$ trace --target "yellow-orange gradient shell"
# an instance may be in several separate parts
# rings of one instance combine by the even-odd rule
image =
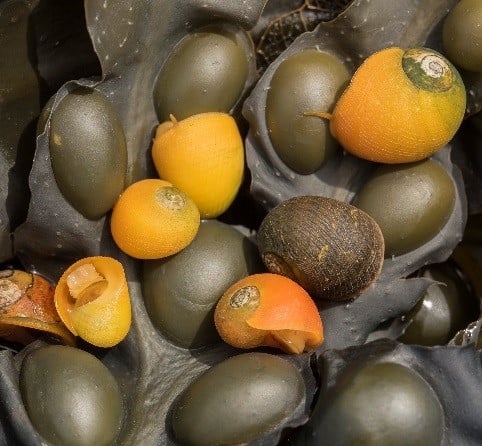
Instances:
[[[424,48],[415,48],[406,50],[396,47],[390,47],[375,53],[368,57],[355,73],[349,85],[337,102],[330,121],[330,129],[333,135],[347,151],[358,157],[381,163],[401,163],[417,161],[428,157],[448,143],[458,129],[464,116],[466,101],[465,87],[459,74],[452,64],[437,52]]]
[[[214,318],[217,330],[223,340],[234,347],[246,349],[262,346],[267,346],[281,349],[287,353],[298,353],[315,349],[323,342],[323,329],[320,314],[314,302],[306,291],[298,284],[285,276],[269,273],[261,273],[248,276],[233,284],[223,295],[216,306]]]
[[[82,258],[74,263],[63,273],[56,286],[54,296],[55,306],[62,321],[73,334],[98,347],[111,347],[122,341],[129,331],[131,324],[131,305],[127,282],[122,264],[114,258],[99,256]]]
[[[152,153],[154,164],[160,178],[169,182],[190,196],[197,206],[203,219],[216,218],[229,207],[235,198],[242,181],[244,169],[244,145],[237,125],[233,117],[228,114],[219,112],[209,112],[194,115],[178,122],[171,114],[171,121],[159,124],[153,144]]]
[[[116,202],[111,214],[110,225],[112,237],[121,250],[132,257],[140,259],[157,259],[176,254],[190,244],[196,235],[200,224],[200,216],[199,211],[193,200],[185,193],[181,191],[170,183],[159,179],[149,178],[133,183],[125,189]]]

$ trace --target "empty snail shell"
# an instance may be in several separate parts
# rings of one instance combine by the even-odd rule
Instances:
[[[96,256],[83,258],[68,267],[60,278],[55,289],[54,299],[56,308],[60,317],[67,327],[73,334],[98,347],[111,347],[122,341],[128,333],[131,323],[131,303],[126,279],[122,263],[111,257]]]
[[[289,277],[303,286],[314,299],[333,300],[348,300],[355,297],[376,280],[381,270],[384,256],[384,241],[381,230],[373,218],[359,209],[345,202],[321,196],[298,196],[285,201],[270,210],[262,222],[257,234],[258,244],[263,261],[270,272],[281,274]]]
[[[358,157],[381,163],[401,163],[417,161],[428,157],[448,143],[459,128],[465,112],[466,96],[464,84],[456,68],[442,55],[430,49],[424,48],[414,48],[406,50],[396,47],[390,47],[379,51],[368,57],[356,71],[347,87],[337,102],[332,115],[325,113],[305,113],[309,115],[316,115],[330,119],[330,131],[343,147],[347,151]]]
[[[307,292],[300,285],[289,278],[281,275],[269,273],[252,274],[242,279],[229,287],[218,302],[215,310],[214,317],[217,330],[224,341],[237,348],[252,348],[260,346],[268,346],[280,349],[287,353],[297,354],[317,348],[323,341],[323,326],[317,307]]]

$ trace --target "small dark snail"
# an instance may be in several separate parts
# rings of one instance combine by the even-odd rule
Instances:
[[[344,202],[321,196],[299,196],[284,201],[269,212],[262,222],[257,235],[260,252],[266,266],[269,271],[287,276],[301,284],[314,299],[344,301],[355,297],[376,280],[381,270],[384,256],[384,240],[378,224],[364,212],[357,208]]]

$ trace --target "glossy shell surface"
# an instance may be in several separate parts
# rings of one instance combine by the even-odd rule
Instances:
[[[191,244],[179,253],[166,259],[143,262],[143,296],[147,311],[154,326],[165,336],[177,345],[186,348],[197,348],[219,342],[220,339],[215,328],[213,316],[216,303],[230,285],[249,274],[260,271],[263,267],[256,245],[235,228],[216,220],[207,220],[201,222],[198,232]]]
[[[22,364],[20,376],[20,386],[27,411],[32,422],[44,438],[55,445],[83,446],[88,445],[108,446],[113,444],[119,432],[123,414],[122,396],[115,378],[106,366],[92,354],[72,347],[51,345],[40,348],[27,355]]]
[[[127,154],[125,136],[119,116],[107,98],[95,90],[83,88],[73,90],[62,101],[51,115],[50,156],[54,175],[60,190],[73,207],[86,217],[92,219],[99,219],[112,208],[118,196],[124,190],[127,165]]]
[[[188,446],[209,446],[246,443],[270,431],[296,411],[305,398],[305,390],[301,376],[295,366],[278,356],[265,353],[252,352],[238,355],[221,362],[191,383],[176,401],[172,409],[171,420],[174,437],[180,444]]]

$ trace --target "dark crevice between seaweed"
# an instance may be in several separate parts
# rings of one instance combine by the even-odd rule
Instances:
[[[255,28],[250,31],[256,46],[256,52],[258,71],[261,75],[266,69],[297,37],[305,32],[313,31],[320,22],[332,20],[345,9],[351,0],[340,0],[336,1],[324,0],[306,0],[290,1],[270,0],[267,4]]]

